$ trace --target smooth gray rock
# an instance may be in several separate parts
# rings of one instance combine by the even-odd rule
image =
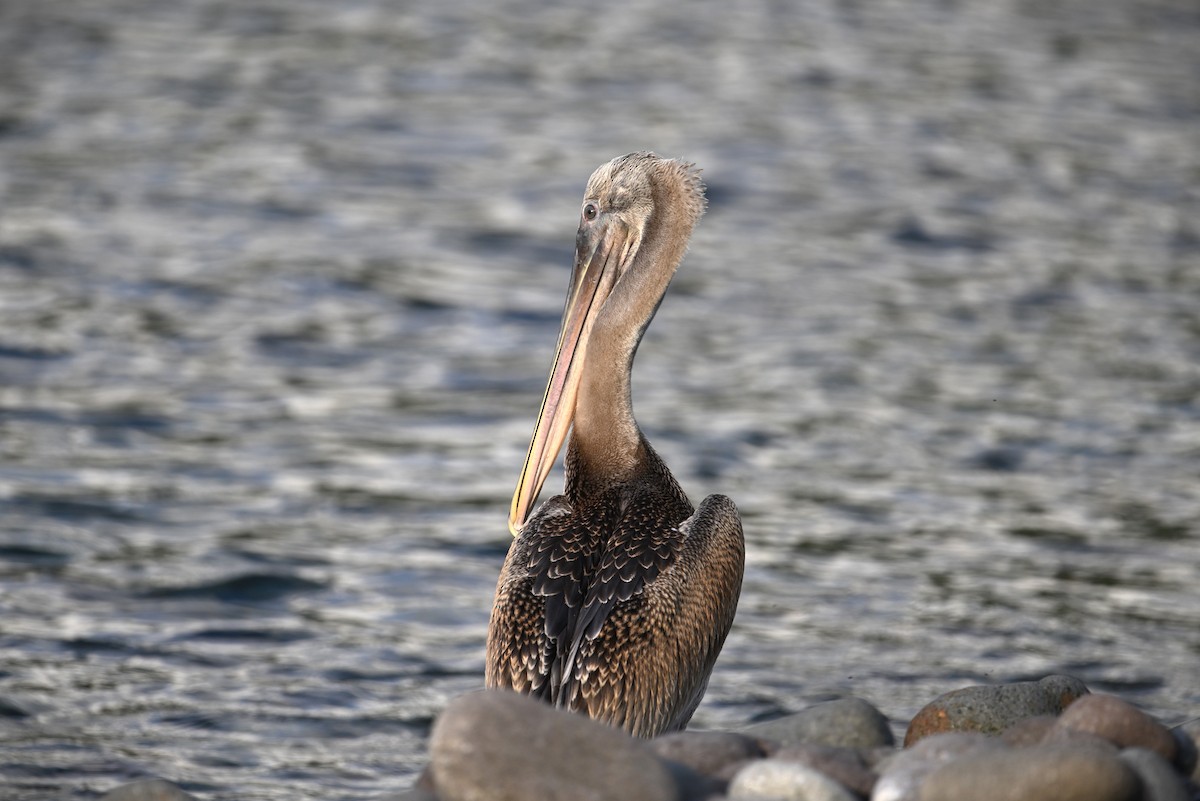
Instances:
[[[858,797],[837,782],[814,769],[799,763],[768,758],[753,762],[738,772],[731,782],[728,791],[729,799],[770,799],[774,801],[858,801]]]
[[[1079,698],[1090,693],[1082,681],[1068,676],[1053,675],[1036,682],[1019,682],[1001,685],[980,685],[967,687],[944,694],[922,708],[910,723],[904,741],[906,747],[929,735],[950,731],[976,731],[988,734],[1000,734],[1023,719],[1036,716],[1059,714]]]
[[[1064,711],[1057,722],[1056,727],[1091,733],[1106,739],[1121,748],[1140,747],[1155,751],[1170,762],[1174,761],[1177,754],[1178,745],[1175,738],[1168,729],[1152,717],[1126,701],[1111,695],[1096,694],[1081,698]]]
[[[100,801],[197,801],[196,797],[184,791],[173,783],[160,779],[147,779],[137,781],[117,787],[101,797]]]
[[[920,801],[1087,801],[1139,801],[1141,785],[1136,772],[1118,757],[1093,748],[1076,749],[1070,746],[1039,746],[1019,748],[980,749],[966,754],[943,765],[925,777],[920,786]]]
[[[772,755],[775,760],[795,762],[814,769],[837,782],[853,792],[863,797],[869,796],[877,779],[875,772],[869,767],[862,750],[806,743],[785,746]]]
[[[1112,756],[1118,755],[1121,749],[1111,741],[1091,732],[1077,730],[1055,726],[1047,732],[1040,745],[1054,745],[1069,746],[1079,749],[1090,748]]]
[[[1037,744],[1043,740],[1046,735],[1055,725],[1057,718],[1051,715],[1035,715],[1018,721],[1007,728],[1000,735],[1002,740],[1010,746],[1019,747]]]
[[[756,761],[756,759],[746,759],[728,763],[720,768],[712,777],[721,782],[726,788],[737,773],[748,765]]]
[[[635,739],[617,729],[512,692],[491,689],[461,696],[450,703],[435,723],[430,739],[431,769],[439,801],[675,801],[679,793],[670,769],[651,752],[645,741]]]
[[[725,766],[742,760],[763,758],[766,754],[759,740],[744,734],[710,731],[683,731],[663,735],[649,741],[649,746],[659,757],[685,765],[693,770],[708,776],[718,775]]]
[[[1194,719],[1186,722],[1175,728],[1192,741],[1191,753],[1194,753],[1200,749],[1200,719]],[[1190,778],[1200,785],[1200,760],[1194,764],[1190,774]]]
[[[809,743],[833,746],[869,748],[894,745],[894,739],[887,718],[869,702],[855,697],[848,697],[816,705],[796,713],[777,719],[751,725],[741,729],[741,733],[782,744]]]
[[[1188,723],[1171,729],[1171,733],[1176,742],[1177,749],[1174,763],[1177,769],[1185,776],[1200,780],[1200,753],[1198,749],[1196,740],[1187,728]],[[1200,720],[1192,724],[1197,726],[1196,733],[1200,735]]]
[[[1001,740],[975,732],[950,732],[928,736],[910,748],[897,752],[892,756],[880,762],[876,767],[880,774],[870,796],[871,801],[917,801],[922,783],[927,776],[945,764],[966,754],[977,751],[998,750],[1008,748]]]
[[[704,801],[708,799],[721,796],[727,787],[728,781],[710,775],[701,773],[682,763],[664,759],[663,763],[669,771],[676,787],[678,801]]]
[[[431,791],[418,787],[414,787],[408,790],[390,794],[372,799],[372,801],[439,801],[438,797]]]
[[[1191,801],[1190,795],[1180,774],[1158,753],[1142,748],[1128,748],[1121,752],[1120,758],[1133,769],[1142,782],[1142,801]]]
[[[1200,760],[1196,760],[1195,756],[1200,749],[1200,719],[1186,722],[1177,727],[1174,731],[1178,732],[1177,741],[1185,740],[1191,740],[1191,746],[1181,744],[1180,748],[1184,751],[1184,759],[1192,762],[1191,772],[1185,771],[1185,775],[1189,775],[1192,780],[1200,784]]]

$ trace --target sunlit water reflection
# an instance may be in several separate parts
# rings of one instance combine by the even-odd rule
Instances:
[[[133,777],[163,775],[203,797],[355,799],[406,786],[422,763],[428,726],[450,697],[479,686],[490,596],[508,541],[505,517],[556,335],[580,192],[591,168],[614,155],[647,146],[703,165],[712,207],[638,357],[634,401],[644,429],[694,498],[719,490],[740,503],[750,552],[739,615],[694,725],[730,727],[842,693],[867,697],[901,725],[928,699],[964,684],[1070,673],[1176,723],[1199,714],[1200,593],[1200,221],[1196,13],[1187,3],[1064,3],[1052,7],[625,3],[599,13],[518,0],[405,9],[377,2],[174,3],[6,4],[0,14],[0,770],[9,798],[87,798]]]

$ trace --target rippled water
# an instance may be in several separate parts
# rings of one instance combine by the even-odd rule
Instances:
[[[1200,712],[1200,16],[1191,2],[939,3],[620,2],[579,8],[529,0],[441,3],[105,0],[76,5],[10,0],[0,5],[0,767],[6,799],[90,798],[133,777],[161,775],[208,799],[358,799],[405,787],[422,764],[428,725],[451,696],[479,686],[491,591],[509,540],[504,520],[556,337],[580,193],[594,165],[642,147],[693,159],[705,167],[712,208],[638,358],[634,399],[643,427],[694,498],[723,491],[741,505],[750,552],[739,614],[695,726],[731,726],[842,693],[869,698],[901,725],[929,698],[960,685],[1068,672],[1176,723]]]

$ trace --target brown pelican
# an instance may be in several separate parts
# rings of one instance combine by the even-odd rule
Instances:
[[[512,688],[647,737],[683,728],[694,714],[734,616],[743,574],[744,544],[740,519],[733,501],[722,495],[707,496],[696,510],[634,421],[629,383],[635,351],[686,249],[693,227],[705,208],[704,189],[695,166],[643,152],[619,157],[597,169],[589,180],[582,205],[574,266],[554,361],[527,457],[511,505],[509,526],[514,538],[499,578],[487,642],[486,686]],[[565,489],[529,514],[567,434],[572,428],[565,464]]]

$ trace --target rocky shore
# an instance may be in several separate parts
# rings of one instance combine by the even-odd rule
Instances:
[[[430,735],[430,765],[413,788],[377,801],[714,801],[727,798],[766,801],[1191,801],[1200,800],[1199,718],[1170,729],[1118,696],[1091,693],[1081,681],[1067,676],[1050,676],[1039,681],[961,688],[934,699],[911,720],[901,747],[895,743],[887,717],[873,705],[854,696],[824,703],[791,715],[730,732],[686,731],[642,741],[602,724],[508,692],[484,691],[464,695],[449,703]],[[185,801],[195,798],[169,782],[154,780],[125,785],[105,795],[101,801]]]

